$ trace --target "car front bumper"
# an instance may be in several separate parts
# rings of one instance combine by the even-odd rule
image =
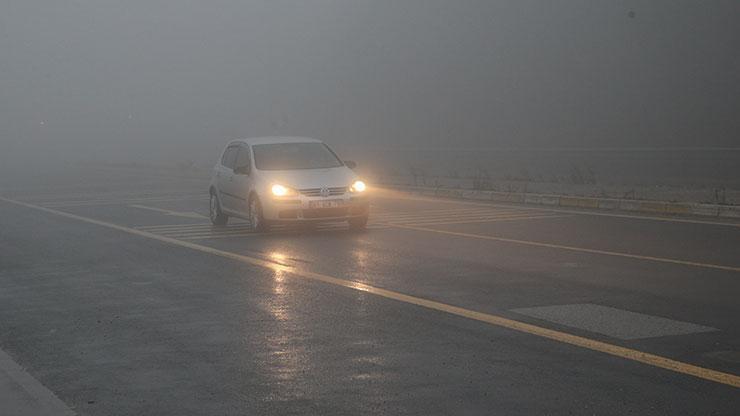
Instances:
[[[369,215],[369,199],[366,195],[358,196],[349,194],[343,196],[325,197],[309,197],[304,195],[288,198],[273,198],[267,203],[263,205],[263,215],[266,220],[273,222],[324,222],[345,221],[349,219],[361,217]],[[329,201],[339,206],[326,208],[316,207],[317,203],[322,204]]]

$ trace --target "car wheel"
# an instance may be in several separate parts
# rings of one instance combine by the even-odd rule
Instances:
[[[353,230],[362,230],[366,228],[369,216],[365,216],[354,218],[352,218],[348,220],[349,224],[349,228]]]
[[[250,199],[249,208],[249,219],[250,225],[252,230],[256,232],[265,232],[269,231],[269,224],[264,218],[263,212],[259,198],[255,196]]]
[[[211,221],[213,225],[221,226],[226,225],[228,220],[228,216],[222,212],[219,199],[213,190],[210,194],[209,212],[209,216]]]

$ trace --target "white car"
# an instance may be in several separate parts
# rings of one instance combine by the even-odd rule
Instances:
[[[253,230],[260,232],[268,231],[271,224],[279,223],[320,222],[348,221],[351,229],[363,229],[367,224],[369,212],[368,189],[352,170],[354,162],[348,161],[344,162],[325,144],[319,140],[299,137],[266,137],[234,140],[228,143],[213,171],[210,187],[210,219],[214,225],[226,225],[229,216],[242,218],[249,221]]]

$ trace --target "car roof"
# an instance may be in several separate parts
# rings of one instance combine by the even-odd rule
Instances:
[[[251,145],[264,144],[289,143],[321,143],[322,141],[316,139],[304,137],[273,136],[268,137],[245,138],[233,140],[228,144],[230,145],[238,143],[243,143]]]

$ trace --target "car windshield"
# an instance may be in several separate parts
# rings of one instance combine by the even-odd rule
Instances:
[[[321,143],[312,142],[310,143],[283,143],[254,145],[253,149],[256,168],[260,170],[283,170],[306,169],[317,169],[338,167],[344,165],[337,157],[325,144]]]

